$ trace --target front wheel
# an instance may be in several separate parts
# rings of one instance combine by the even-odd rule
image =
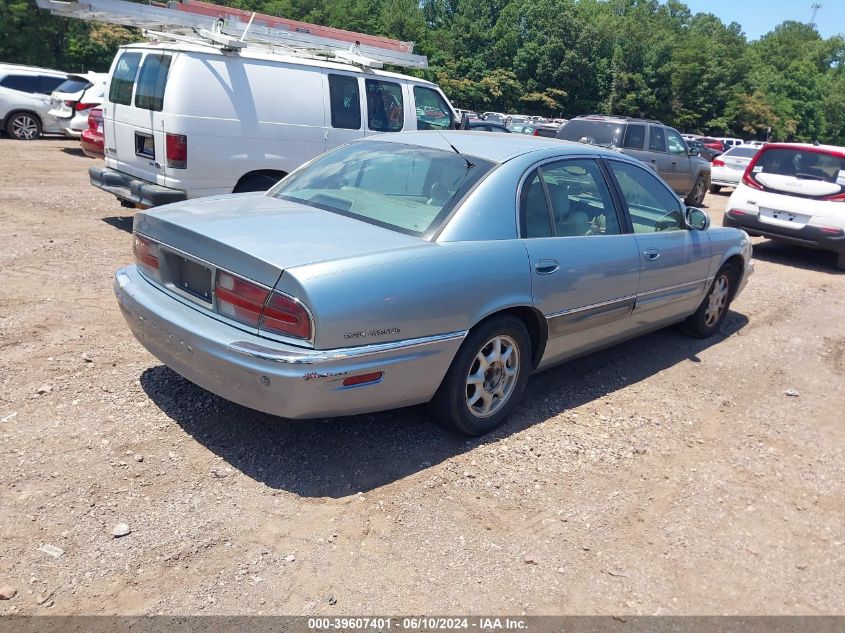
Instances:
[[[492,318],[473,329],[463,343],[429,406],[435,417],[454,430],[469,436],[483,435],[502,424],[512,411],[525,388],[531,368],[531,341],[524,324],[515,317],[507,315]]]
[[[699,206],[703,203],[708,184],[705,175],[700,175],[697,180],[693,188],[685,199],[685,203],[690,206]]]
[[[7,121],[6,128],[7,133],[12,137],[19,140],[32,140],[41,136],[41,124],[38,118],[33,114],[23,112],[12,115]]]
[[[697,338],[707,338],[716,332],[726,317],[731,301],[735,292],[735,286],[739,275],[733,266],[725,265],[718,272],[706,296],[695,313],[686,319],[682,326],[685,332]]]

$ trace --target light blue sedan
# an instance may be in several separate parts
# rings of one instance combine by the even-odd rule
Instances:
[[[699,338],[715,333],[753,269],[750,240],[742,230],[712,227],[704,211],[685,207],[671,189],[645,165],[622,154],[578,144],[506,134],[426,131],[368,137],[325,154],[285,178],[265,194],[245,194],[187,201],[135,214],[134,245],[136,264],[116,271],[114,291],[135,338],[166,365],[202,387],[248,407],[289,418],[336,416],[428,403],[434,415],[464,434],[481,435],[500,425],[517,406],[530,374],[605,346],[675,323]]]

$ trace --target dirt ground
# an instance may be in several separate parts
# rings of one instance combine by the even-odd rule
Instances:
[[[112,292],[112,272],[131,260],[131,213],[88,184],[86,159],[67,139],[20,142],[2,138],[0,144],[0,585],[17,589],[13,599],[0,602],[0,614],[414,614],[845,614],[845,275],[836,271],[832,255],[755,240],[756,272],[717,336],[700,342],[668,329],[535,376],[511,423],[489,436],[471,442],[435,427],[422,407],[341,419],[291,422],[258,413],[220,399],[177,376],[144,350],[126,328]],[[717,225],[728,196],[708,196],[706,204]],[[128,524],[128,536],[112,536],[118,523]]]

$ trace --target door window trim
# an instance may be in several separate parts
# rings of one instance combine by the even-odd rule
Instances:
[[[604,163],[604,157],[586,154],[580,154],[547,158],[533,164],[525,170],[521,176],[517,187],[515,204],[516,214],[517,239],[538,239],[582,237],[606,237],[602,235],[566,236],[552,235],[546,238],[533,238],[524,236],[522,219],[523,215],[521,201],[523,189],[528,179],[536,171],[540,171],[542,177],[542,168],[546,164],[574,160],[591,160],[595,161],[604,178],[606,186],[610,194],[611,202],[619,227],[619,235],[633,234],[633,228],[626,205],[623,213],[620,199],[624,205],[624,197],[615,189],[616,185],[615,179],[611,180],[612,175],[611,171]],[[550,225],[554,234],[555,228],[551,199],[543,177],[540,181],[544,193]]]

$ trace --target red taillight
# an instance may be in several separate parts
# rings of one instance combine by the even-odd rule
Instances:
[[[539,129],[535,129],[533,133],[533,136],[539,136]]]
[[[373,372],[366,374],[350,377],[343,380],[343,386],[353,386],[380,381],[383,376],[383,372]]]
[[[727,212],[729,216],[730,215],[737,216],[746,215],[751,215],[749,212],[741,210],[735,209],[731,209]]]
[[[308,313],[304,306],[294,299],[278,292],[273,292],[264,287],[232,274],[218,270],[215,288],[218,312],[241,323],[257,328],[264,332],[306,339],[311,338],[311,321]]]
[[[721,160],[717,158],[714,158],[713,162],[712,160],[712,165],[718,167],[724,167],[725,165],[724,161]]]
[[[830,235],[839,236],[843,235],[843,229],[836,227],[832,227],[820,226],[819,228],[822,232]]]
[[[159,273],[158,247],[158,243],[137,234],[133,235],[133,251],[135,258],[137,264],[149,274],[157,278]]]
[[[88,125],[90,130],[96,131],[102,121],[102,109],[96,108],[90,111],[88,115]]]
[[[293,336],[299,338],[306,339],[310,338],[311,330],[310,317],[304,306],[294,299],[274,291],[264,308],[259,327],[261,331]]]
[[[100,104],[90,103],[84,103],[80,102],[75,105],[75,110],[78,111],[82,111],[97,107]]]
[[[762,151],[757,153],[747,167],[742,176],[742,183],[750,187],[761,191],[763,188],[753,177],[753,169],[756,164],[758,157],[763,153]]]
[[[845,192],[837,194],[822,198],[825,201],[841,202],[845,202]]]
[[[237,321],[257,328],[260,319],[261,313],[270,291],[263,287],[231,274],[218,270],[216,280],[215,293],[217,301],[218,312]]]
[[[166,133],[166,167],[184,169],[187,167],[187,135]]]

